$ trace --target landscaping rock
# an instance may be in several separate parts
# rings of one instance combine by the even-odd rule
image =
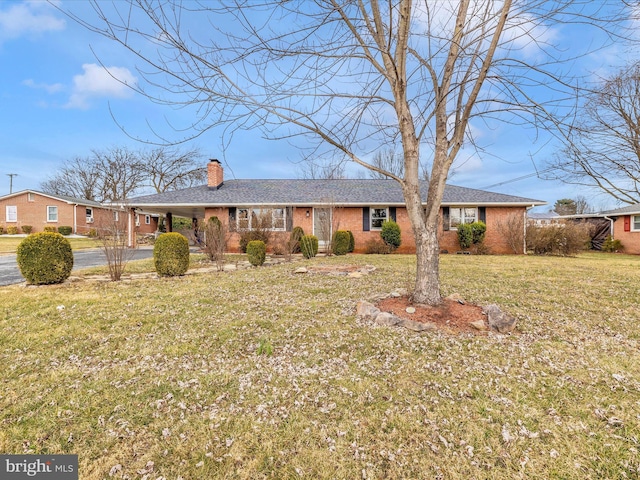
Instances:
[[[465,300],[462,297],[462,296],[457,293],[454,293],[446,297],[447,300],[457,301],[459,303],[463,305],[465,304]]]
[[[376,315],[374,320],[377,324],[381,325],[392,326],[398,325],[402,319],[391,313],[387,312],[381,312]]]
[[[484,310],[488,319],[489,328],[500,333],[508,333],[515,329],[516,323],[515,317],[504,312],[495,304],[492,304],[485,307]]]
[[[416,308],[414,307],[407,307],[406,310],[407,313],[412,314],[416,312]]]
[[[295,274],[299,274],[308,273],[308,272],[307,268],[303,267],[298,267],[294,272]]]
[[[478,321],[470,322],[470,324],[471,326],[476,329],[480,331],[484,331],[488,330],[488,327],[484,321],[485,320],[476,320]]]
[[[348,277],[353,278],[362,278],[363,274],[363,273],[359,271],[356,271],[348,273]]]
[[[356,315],[360,318],[367,320],[374,320],[380,314],[380,310],[371,303],[364,301],[360,301],[357,305]]]
[[[436,329],[435,325],[431,323],[425,323],[404,319],[400,319],[400,322],[396,325],[404,327],[410,330],[418,332],[427,331],[431,331]]]

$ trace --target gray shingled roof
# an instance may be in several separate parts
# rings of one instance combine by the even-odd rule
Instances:
[[[47,193],[41,191],[30,189],[29,189],[16,192],[0,197],[0,199],[8,198],[30,192],[41,195],[56,199],[72,204],[77,204],[87,206],[104,207],[101,203],[95,201],[67,196]]]
[[[640,204],[635,204],[616,209],[603,212],[602,211],[602,215],[610,216],[623,215],[631,215],[640,214]]]
[[[282,206],[310,206],[327,204],[363,206],[372,205],[404,205],[404,198],[399,184],[393,180],[363,179],[318,180],[298,179],[285,180],[279,179],[257,180],[253,178],[243,180],[227,180],[217,189],[205,185],[166,193],[136,197],[129,200],[129,205],[135,207],[172,206],[257,206],[261,205]],[[442,205],[544,205],[544,201],[450,185],[446,185]],[[426,182],[422,189],[423,198],[426,202]]]

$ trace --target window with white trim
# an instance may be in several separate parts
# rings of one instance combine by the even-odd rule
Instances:
[[[274,231],[284,231],[286,228],[286,219],[285,208],[260,209],[258,208],[251,209],[237,208],[236,222],[238,230],[250,230],[258,228],[262,228]]]
[[[631,230],[634,231],[640,231],[640,215],[634,215],[636,216],[632,216],[631,226]]]
[[[86,210],[86,222],[89,223],[93,223],[94,219],[93,214],[93,208],[89,207],[87,207]]]
[[[389,217],[388,212],[388,208],[376,208],[372,207],[370,210],[370,230],[382,230],[382,225]]]
[[[17,206],[13,206],[7,205],[6,208],[6,222],[17,222]]]
[[[27,197],[28,202],[34,202],[35,200],[34,193],[30,192],[28,192]]]
[[[58,207],[56,206],[47,206],[47,222],[58,222]]]
[[[478,219],[478,212],[477,208],[473,207],[449,207],[449,218],[450,226],[449,224],[451,230],[456,230],[458,225],[463,224],[468,224],[476,222]]]

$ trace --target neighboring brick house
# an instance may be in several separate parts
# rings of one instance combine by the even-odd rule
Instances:
[[[598,219],[603,223],[608,225],[606,233],[612,236],[612,238],[621,242],[625,253],[634,254],[640,254],[640,204],[636,204],[617,209],[591,214],[567,216],[566,218],[592,221]]]
[[[379,239],[382,221],[394,218],[401,228],[402,238],[401,253],[415,253],[415,242],[400,186],[395,180],[365,179],[314,180],[297,179],[245,180],[224,180],[223,169],[217,159],[208,163],[208,184],[181,190],[134,198],[128,202],[134,211],[145,211],[190,218],[200,221],[216,216],[236,231],[230,240],[229,251],[237,251],[239,247],[239,230],[250,228],[259,215],[268,215],[275,234],[285,236],[296,226],[301,226],[306,234],[315,234],[321,242],[328,240],[334,230],[350,230],[355,238],[356,252],[363,252],[369,241]],[[459,250],[456,224],[481,220],[487,223],[486,244],[493,253],[510,253],[511,249],[496,227],[500,221],[510,215],[526,215],[527,208],[546,204],[541,201],[467,188],[447,185],[443,198],[439,231],[440,248],[452,252]],[[422,192],[426,202],[426,189],[425,183]]]
[[[33,233],[44,231],[44,227],[51,226],[57,228],[61,226],[71,227],[72,233],[87,235],[92,228],[113,223],[113,219],[120,215],[127,215],[122,211],[107,207],[98,202],[58,195],[54,195],[34,190],[25,190],[0,197],[0,226],[4,227],[5,232],[9,226],[16,226],[21,234],[23,226],[31,226]],[[157,218],[150,215],[141,215],[137,229],[139,233],[153,233],[157,228]]]

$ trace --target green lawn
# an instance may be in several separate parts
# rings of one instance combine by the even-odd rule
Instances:
[[[83,282],[44,287],[2,286],[0,308],[0,451],[4,453],[78,453],[81,478],[252,479],[451,479],[560,478],[567,479],[638,478],[640,474],[640,345],[639,314],[640,257],[590,254],[574,258],[443,255],[441,267],[444,295],[455,292],[479,304],[496,303],[519,319],[515,335],[453,336],[442,333],[420,333],[361,322],[353,315],[357,301],[409,285],[415,273],[414,257],[399,255],[319,258],[264,268],[117,283]],[[363,278],[293,273],[301,264],[374,264],[378,270]]]
[[[15,253],[19,244],[26,237],[20,236],[6,236],[0,236],[0,254],[9,253]],[[74,237],[67,238],[71,244],[73,250],[91,248],[96,248],[100,247],[100,243],[96,239],[81,237],[78,238]]]

